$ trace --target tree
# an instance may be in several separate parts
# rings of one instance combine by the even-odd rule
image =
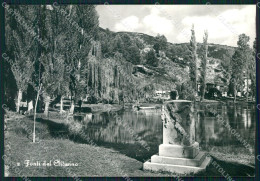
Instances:
[[[126,60],[127,61],[132,63],[136,65],[136,64],[140,64],[141,58],[140,52],[138,47],[137,44],[137,40],[136,42],[131,39],[129,35],[124,33],[124,34],[121,35],[117,34],[113,40],[112,38],[111,48],[112,46],[113,53],[111,54],[115,55],[117,51],[118,52],[121,53]],[[102,39],[101,42],[103,41]],[[110,55],[109,53],[108,55]]]
[[[118,52],[122,54],[124,53],[124,47],[125,49],[124,44],[124,43],[121,36],[117,34],[112,40],[111,43],[111,45],[113,53],[114,53]]]
[[[198,58],[197,51],[197,44],[195,35],[194,26],[193,24],[192,26],[191,33],[191,37],[190,44],[192,56],[192,61],[190,63],[190,77],[193,84],[194,90],[195,90],[195,94],[197,94],[197,62]]]
[[[20,103],[22,99],[22,93],[27,90],[28,84],[31,80],[32,73],[34,72],[33,62],[31,62],[31,60],[29,57],[29,55],[25,55],[24,52],[24,51],[26,47],[23,42],[20,36],[14,32],[13,42],[14,40],[16,43],[14,57],[14,61],[12,66],[11,69],[15,78],[17,87],[18,89],[18,94],[16,107],[16,111],[19,112],[20,107]]]
[[[85,6],[78,5],[70,6],[66,9],[70,12],[69,13],[71,18],[78,24],[82,31],[75,33],[75,29],[71,28],[67,28],[66,32],[67,34],[67,38],[64,43],[66,44],[67,49],[65,55],[65,62],[66,66],[70,67],[69,84],[71,99],[71,105],[70,112],[73,113],[74,109],[75,102],[83,96],[86,92],[86,85],[85,80],[88,63],[88,54],[91,48],[95,44],[94,40],[97,38],[98,26],[99,28],[98,16],[94,5],[83,5]],[[88,37],[93,37],[93,40],[90,41],[85,35]]]
[[[242,87],[244,83],[244,70],[247,76],[248,74],[248,69],[246,66],[247,62],[248,63],[250,55],[250,50],[248,42],[249,42],[249,37],[244,34],[240,34],[242,35],[239,35],[239,39],[237,43],[238,47],[237,47],[233,56],[232,55],[231,64],[231,79],[230,84],[233,91],[234,97],[234,102],[236,101],[237,91],[242,89]]]
[[[242,55],[242,53],[238,51],[235,51],[234,55],[232,56],[231,63],[231,73],[232,71],[230,83],[230,88],[233,92],[234,98],[234,103],[236,100],[237,91],[242,88],[243,82],[243,74],[241,70],[243,70],[244,66],[243,63],[244,65],[243,59],[241,59]]]
[[[179,99],[183,99],[188,100],[195,101],[196,96],[195,98],[194,87],[193,89],[192,84],[190,84],[189,80],[188,82],[184,82],[179,84],[177,84],[176,89],[178,91]]]
[[[226,89],[229,85],[229,83],[231,75],[231,63],[232,55],[235,54],[230,51],[227,51],[225,55],[224,53],[222,56],[221,66],[223,67],[223,76]],[[227,89],[226,91],[228,91]]]
[[[163,35],[158,34],[156,37],[156,42],[153,47],[154,48],[156,53],[158,54],[160,50],[162,50],[166,49],[167,41],[166,37]]]
[[[69,92],[68,87],[69,73],[70,69],[67,70],[65,66],[64,56],[63,55],[67,48],[65,44],[67,33],[64,29],[68,24],[64,19],[57,14],[55,10],[49,9],[43,5],[44,9],[43,13],[45,18],[42,25],[43,31],[45,32],[42,37],[42,38],[48,42],[48,45],[42,53],[40,59],[41,64],[43,65],[42,74],[42,83],[43,95],[45,104],[45,108],[44,112],[47,117],[51,97],[61,96],[60,114],[63,109],[62,100],[63,96]]]
[[[99,32],[99,39],[101,43],[101,48],[103,57],[106,58],[110,56],[112,56],[113,52],[113,44],[114,38],[112,38],[111,32],[107,28],[104,32],[102,31]]]
[[[33,6],[22,6],[8,5],[6,12],[5,22],[6,24],[5,29],[6,35],[6,41],[7,53],[11,59],[6,63],[9,63],[11,67],[12,72],[16,81],[16,85],[18,90],[17,96],[16,111],[19,112],[20,107],[20,103],[22,99],[22,93],[27,90],[28,84],[32,79],[32,75],[34,71],[34,66],[35,58],[36,54],[35,47],[37,47],[37,43],[32,35],[32,34],[36,32],[31,33],[25,25],[31,24],[35,25],[36,18],[35,16],[37,11],[37,7]],[[27,14],[24,15],[25,11]],[[16,16],[13,15],[16,14]]]
[[[19,111],[20,103],[22,96],[23,91],[27,90],[29,82],[33,87],[38,92],[35,105],[34,117],[34,121],[33,142],[35,142],[35,121],[36,117],[37,105],[38,100],[41,89],[41,73],[40,69],[36,72],[35,67],[39,65],[40,68],[41,66],[39,59],[42,51],[41,50],[45,48],[44,45],[45,45],[41,39],[42,33],[44,33],[40,27],[41,21],[42,14],[41,13],[42,6],[26,6],[21,5],[9,7],[13,10],[7,12],[14,12],[15,16],[12,13],[7,15],[6,21],[7,25],[7,34],[6,35],[7,39],[6,44],[8,48],[10,55],[13,56],[14,60],[13,62],[9,62],[12,64],[12,71],[16,80],[18,91],[17,107],[17,111]],[[36,77],[39,78],[38,85],[38,91],[36,86],[34,81]],[[33,71],[34,72],[39,73],[39,76],[33,75]]]
[[[36,119],[37,105],[38,101],[42,86],[42,85],[41,83],[37,92],[37,94],[35,106],[34,111],[34,121],[33,136],[33,143],[35,143],[36,139],[35,141],[36,137],[36,129],[35,131],[36,125]]]
[[[158,66],[158,58],[157,60],[155,52],[152,48],[147,54],[146,57],[147,61],[145,62],[149,65],[156,67]]]
[[[130,59],[132,63],[136,65],[140,63],[141,59],[139,48],[134,44],[135,45],[133,45],[128,48],[129,56],[129,61]]]
[[[208,46],[207,42],[208,38],[208,32],[206,31],[204,32],[203,43],[203,56],[201,64],[202,64],[201,67],[202,67],[201,74],[201,101],[205,100],[204,99],[205,94],[206,80],[206,74],[207,58]]]
[[[251,81],[250,89],[252,94],[252,97],[255,97],[256,95],[256,57],[257,51],[256,40],[255,38],[253,45],[252,55],[250,59],[249,58],[250,62],[248,64],[248,69],[249,77]]]

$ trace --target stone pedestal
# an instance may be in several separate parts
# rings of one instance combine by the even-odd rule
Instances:
[[[162,113],[161,117],[163,122],[163,144],[159,145],[159,155],[153,155],[149,161],[145,162],[143,166],[144,170],[161,171],[166,171],[176,173],[184,174],[195,173],[205,170],[207,165],[210,163],[210,158],[205,156],[207,155],[203,152],[199,152],[199,143],[195,142],[195,120],[194,107],[192,101],[181,100],[167,101],[162,107]]]

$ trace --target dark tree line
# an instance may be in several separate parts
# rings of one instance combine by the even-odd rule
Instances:
[[[138,85],[138,80],[132,76],[133,67],[140,64],[153,68],[162,68],[160,62],[165,54],[173,62],[183,67],[189,66],[189,82],[177,85],[183,99],[192,99],[196,94],[198,81],[202,82],[202,101],[205,91],[207,59],[208,55],[207,34],[205,35],[202,47],[198,49],[194,29],[191,30],[191,39],[189,44],[177,46],[169,44],[164,35],[157,35],[149,46],[149,51],[142,53],[147,46],[143,39],[136,36],[131,36],[126,32],[114,33],[108,30],[104,30],[99,27],[98,15],[93,5],[52,5],[18,5],[5,6],[5,22],[6,52],[2,56],[5,61],[4,68],[5,96],[7,104],[18,112],[24,94],[28,102],[33,101],[35,106],[37,94],[39,94],[39,107],[42,107],[47,115],[52,98],[57,98],[61,105],[61,113],[64,98],[69,96],[71,100],[70,110],[73,114],[75,105],[88,94],[92,102],[117,103],[137,100],[151,90],[142,88]],[[223,57],[223,65],[228,78],[227,84],[230,83],[230,90],[236,95],[237,91],[242,89],[244,83],[241,69],[252,82],[251,87],[247,87],[255,96],[255,67],[254,58],[255,50],[250,49],[248,45],[249,38],[245,35],[240,35],[237,48],[230,61],[230,57]],[[202,78],[198,79],[198,58],[201,53],[202,57]]]
[[[5,71],[5,82],[12,81],[13,76],[17,89],[16,110],[19,111],[20,104],[23,94],[34,94],[31,99],[35,100],[35,92],[39,91],[40,84],[42,85],[41,94],[42,102],[45,102],[45,111],[47,114],[50,101],[50,97],[57,96],[65,96],[70,93],[72,100],[72,105],[77,100],[85,86],[80,80],[84,81],[85,71],[87,64],[87,53],[90,49],[93,41],[97,35],[99,25],[98,22],[98,16],[94,6],[90,5],[85,6],[79,5],[58,6],[42,5],[33,5],[29,6],[23,5],[6,5],[5,9],[6,13],[5,21],[6,43],[8,59],[5,63],[6,68]],[[12,97],[11,94],[6,91],[6,97]],[[12,88],[7,86],[4,88],[10,91]],[[79,28],[73,28],[72,23],[78,27]],[[94,37],[94,39],[90,39],[86,37]],[[86,34],[89,36],[84,36]]]

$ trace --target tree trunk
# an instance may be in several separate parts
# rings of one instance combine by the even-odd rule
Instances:
[[[198,96],[198,88],[197,85],[198,87],[197,82],[197,58],[195,54],[195,95]]]
[[[249,78],[248,71],[247,69],[247,87],[246,100],[248,103],[248,94],[249,88],[248,90],[249,87],[248,76]]]
[[[35,105],[34,114],[34,121],[33,136],[33,144],[35,141],[35,135],[36,137],[35,130],[35,126],[36,116],[37,112],[36,114],[37,108],[37,104],[39,97],[39,96],[41,89],[42,85],[41,83],[38,91]]]
[[[46,95],[45,102],[45,108],[44,112],[45,116],[48,116],[49,107],[50,101],[50,96]]]
[[[206,88],[205,84],[204,84],[202,88],[201,101],[204,101],[205,93],[205,86]],[[205,79],[204,82],[205,83]]]
[[[60,105],[60,114],[62,114],[63,110],[63,96],[61,96]]]
[[[236,88],[234,88],[234,102],[236,102],[236,98],[237,94]]]
[[[201,91],[201,101],[205,100],[204,99],[205,93],[206,82],[207,64],[207,53],[208,49],[207,42],[208,35],[206,31],[205,34],[205,35],[203,39],[204,45],[203,45],[205,50],[204,51],[204,55],[202,61],[202,70],[201,74],[202,78]]]
[[[19,112],[20,108],[20,104],[22,99],[22,91],[20,88],[18,91],[17,101],[16,108],[16,112]]]
[[[75,105],[74,107],[74,101],[71,102],[70,113],[73,114],[74,113],[74,109]]]

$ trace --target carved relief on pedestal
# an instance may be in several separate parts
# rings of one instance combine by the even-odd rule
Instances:
[[[162,109],[162,113],[161,117],[163,122],[163,144],[167,144],[182,145],[189,146],[195,143],[195,123],[194,112],[193,103],[189,101],[184,101],[179,100],[179,101],[168,102],[167,104],[163,105]]]

